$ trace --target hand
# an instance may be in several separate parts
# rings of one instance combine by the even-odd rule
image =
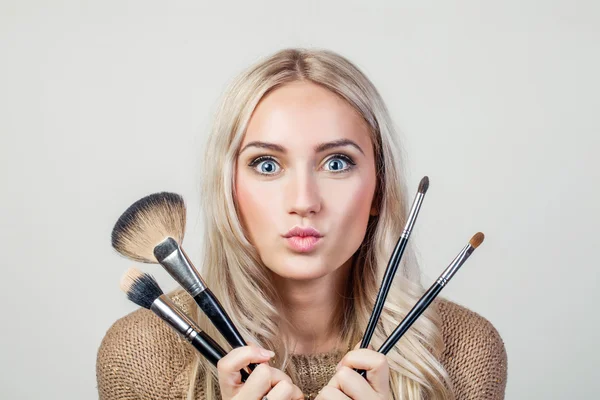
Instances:
[[[304,396],[298,387],[292,384],[291,378],[283,372],[275,368],[270,367],[267,362],[274,356],[273,352],[252,345],[235,348],[231,351],[217,363],[218,377],[221,393],[223,400],[262,400],[264,395],[270,400],[303,400]],[[260,363],[250,375],[246,382],[242,384],[240,369],[244,368],[251,363]]]
[[[319,393],[315,400],[373,400],[377,399],[384,400],[388,400],[390,395],[389,390],[389,367],[386,355],[377,352],[371,347],[368,349],[356,349],[361,345],[358,343],[354,350],[347,353],[338,364],[336,373],[329,382]],[[358,369],[366,370],[367,374],[366,380],[360,374],[353,370]]]

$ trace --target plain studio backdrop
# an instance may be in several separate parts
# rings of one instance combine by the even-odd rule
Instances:
[[[179,192],[188,203],[188,229],[184,243],[193,260],[200,259],[199,189],[200,159],[219,96],[234,76],[251,63],[284,47],[327,48],[346,56],[367,74],[382,94],[401,134],[408,158],[406,165],[411,200],[422,176],[428,175],[432,181],[411,241],[416,245],[423,269],[423,284],[429,286],[477,230],[485,233],[486,240],[441,294],[491,320],[505,342],[508,355],[507,399],[596,399],[599,391],[597,334],[600,322],[596,244],[600,202],[599,177],[600,3],[592,1],[418,2],[392,1],[341,1],[208,3],[197,1],[1,1],[0,6],[0,79],[1,185],[2,323],[0,347],[0,397],[4,399],[96,399],[95,357],[102,337],[114,321],[137,308],[117,287],[124,270],[135,265],[155,275],[165,290],[176,286],[159,266],[135,264],[117,255],[110,245],[110,232],[119,215],[136,200],[155,191]]]

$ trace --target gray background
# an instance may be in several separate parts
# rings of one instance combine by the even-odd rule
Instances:
[[[152,192],[167,190],[181,193],[188,203],[189,222],[185,245],[193,259],[200,259],[199,186],[201,145],[224,87],[243,67],[286,46],[326,47],[345,55],[361,67],[379,88],[405,140],[409,186],[413,192],[422,176],[428,175],[432,182],[413,236],[424,270],[424,283],[429,286],[476,231],[484,231],[486,240],[442,294],[486,317],[496,326],[506,343],[509,360],[508,399],[595,399],[599,390],[597,332],[600,322],[596,249],[599,199],[598,177],[600,60],[599,3],[592,1],[415,2],[395,1],[335,1],[210,3],[195,1],[5,1],[0,2],[0,123],[2,279],[2,322],[0,346],[0,397],[14,399],[96,399],[95,354],[105,332],[115,320],[136,308],[117,287],[121,275],[132,263],[115,254],[110,245],[110,233],[116,219],[132,202]],[[165,289],[174,288],[173,281],[156,266],[141,266],[156,275]]]

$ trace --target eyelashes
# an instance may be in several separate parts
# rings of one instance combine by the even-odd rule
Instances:
[[[326,164],[330,163],[333,160],[339,159],[343,161],[349,165],[345,168],[340,170],[331,170],[329,171],[336,174],[341,173],[346,173],[353,169],[356,164],[352,158],[344,154],[333,154],[326,162]],[[256,166],[264,162],[268,161],[273,163],[278,164],[276,160],[271,156],[260,156],[250,162],[248,165],[255,172],[261,175],[267,176],[271,176],[277,173],[262,172],[256,169]]]

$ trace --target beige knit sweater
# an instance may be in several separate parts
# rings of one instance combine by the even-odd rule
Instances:
[[[181,338],[163,321],[148,310],[142,308],[116,321],[108,331],[99,348],[96,369],[99,396],[100,400],[186,399],[187,390],[190,381],[195,349]],[[440,360],[449,374],[457,400],[491,400],[504,399],[507,371],[507,357],[502,339],[491,323],[477,314],[457,304],[438,298],[431,306],[438,307],[443,321],[442,332],[446,348]],[[337,351],[313,355],[293,355],[292,360],[301,372],[300,382],[295,382],[306,396],[310,393],[313,397],[328,382],[335,372],[335,367],[345,353]],[[187,293],[180,291],[171,296],[173,301],[185,312],[196,305]],[[201,385],[197,385],[195,400],[205,400]]]

